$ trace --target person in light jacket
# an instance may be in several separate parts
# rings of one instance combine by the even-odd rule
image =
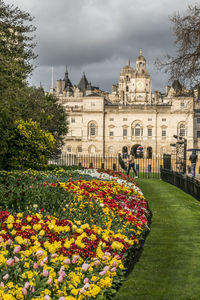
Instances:
[[[128,176],[131,169],[132,168],[135,175],[135,178],[138,178],[137,173],[135,167],[135,157],[133,151],[131,151],[128,159],[128,167],[127,174]]]

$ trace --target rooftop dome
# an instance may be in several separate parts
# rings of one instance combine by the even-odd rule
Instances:
[[[135,73],[134,69],[130,66],[130,60],[127,60],[127,61],[126,65],[122,68],[120,76],[121,75],[122,76],[128,74],[134,75]]]

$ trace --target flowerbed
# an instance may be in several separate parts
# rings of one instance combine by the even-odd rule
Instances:
[[[54,212],[51,203],[46,202],[45,210],[40,201],[34,203],[34,208],[30,210],[30,203],[25,201],[24,206],[28,205],[28,210],[20,211],[22,207],[17,205],[18,212],[5,210],[0,212],[0,299],[68,299],[108,299],[116,292],[116,288],[123,278],[125,269],[124,265],[128,249],[138,248],[144,234],[148,229],[148,212],[146,202],[140,190],[129,177],[124,177],[122,173],[100,172],[93,170],[83,170],[73,176],[73,172],[62,181],[63,175],[56,178],[42,175],[40,180],[30,175],[35,184],[35,193],[37,193],[37,187],[46,191],[60,191],[63,201],[60,201],[59,210]],[[66,202],[63,196],[66,195]]]

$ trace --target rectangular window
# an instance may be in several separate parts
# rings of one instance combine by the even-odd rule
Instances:
[[[197,123],[200,124],[200,118],[198,116],[197,119]]]
[[[148,121],[152,121],[152,118],[148,118]]]
[[[71,152],[71,147],[69,145],[67,148],[67,152]]]
[[[135,136],[140,136],[140,128],[135,128]]]
[[[162,121],[165,122],[166,120],[166,118],[162,118]]]
[[[127,121],[127,118],[123,118],[123,121]]]
[[[113,121],[114,121],[114,118],[111,118],[108,120]]]
[[[152,136],[152,128],[148,128],[148,136]]]
[[[197,131],[197,138],[200,138],[200,131]]]
[[[78,152],[82,152],[82,147],[80,145],[78,148]]]
[[[183,102],[181,102],[180,106],[183,107],[185,106],[185,103]]]
[[[109,136],[112,137],[114,136],[114,131],[110,130],[109,132]]]
[[[162,130],[162,137],[166,137],[166,130]]]
[[[90,127],[90,136],[95,136],[96,134],[96,132],[95,127]]]
[[[71,118],[71,123],[75,123],[75,118]]]
[[[127,137],[127,128],[123,128],[123,136],[126,137]]]

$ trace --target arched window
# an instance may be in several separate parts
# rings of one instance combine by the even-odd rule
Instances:
[[[140,125],[140,124],[137,123],[135,126],[135,136],[137,137],[138,136],[142,136],[143,134],[143,130]]]
[[[182,136],[186,136],[186,129],[184,124],[181,124],[179,128],[179,135]]]
[[[90,124],[89,122],[88,129],[88,135],[89,137],[93,137],[97,136],[97,126],[95,122],[91,122]]]
[[[131,135],[137,137],[143,136],[143,125],[141,121],[140,120],[136,120],[132,123],[131,128]]]

